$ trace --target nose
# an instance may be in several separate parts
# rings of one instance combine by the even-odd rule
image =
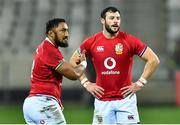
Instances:
[[[115,18],[114,20],[114,24],[115,22],[116,24],[120,21],[119,20]]]
[[[65,33],[65,37],[68,37],[69,36],[69,32],[67,30]]]
[[[120,19],[118,18],[114,18],[114,22],[116,23],[120,22]]]

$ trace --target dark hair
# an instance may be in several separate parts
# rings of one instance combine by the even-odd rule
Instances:
[[[46,23],[46,33],[47,35],[49,31],[56,27],[58,27],[59,23],[64,22],[66,22],[65,19],[59,18],[55,18],[50,20]]]
[[[104,18],[105,19],[107,11],[108,12],[115,12],[113,13],[118,12],[119,12],[120,15],[120,11],[115,7],[110,6],[110,7],[105,8],[101,13],[101,18]]]

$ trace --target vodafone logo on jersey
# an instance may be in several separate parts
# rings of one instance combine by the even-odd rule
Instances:
[[[104,61],[104,66],[107,67],[105,68],[109,70],[105,71],[104,71],[100,74],[105,75],[116,74],[120,74],[120,71],[117,71],[113,70],[116,66],[116,62],[114,58],[110,57],[107,57]]]
[[[114,58],[110,57],[106,58],[104,61],[104,65],[106,68],[111,70],[112,69],[116,66],[116,62]]]

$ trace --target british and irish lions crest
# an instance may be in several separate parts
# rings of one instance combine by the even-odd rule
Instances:
[[[115,46],[115,50],[116,54],[122,54],[123,52],[123,45],[121,43],[117,43]]]

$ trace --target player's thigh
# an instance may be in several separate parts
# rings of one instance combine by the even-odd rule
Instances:
[[[134,95],[134,96],[130,98],[128,96],[126,99],[117,101],[116,104],[117,109],[116,111],[116,115],[117,123],[133,123],[135,124],[139,122],[139,116],[138,112],[137,107],[136,95]]]
[[[24,115],[27,122],[34,122],[36,124],[65,124],[66,122],[63,114],[59,105],[56,100],[53,99],[48,97],[30,97],[25,100],[24,107]],[[26,109],[28,108],[29,110]]]
[[[36,107],[37,109],[37,107],[34,101],[33,100],[35,99],[30,98],[26,98],[24,101],[23,108],[23,112],[24,118],[27,124],[35,124],[35,123],[32,119],[32,117],[36,115],[35,110],[34,112],[34,107]]]
[[[101,101],[96,99],[94,104],[95,106],[93,120],[93,124],[115,124],[116,122],[115,111],[114,113],[113,108],[110,101]]]

